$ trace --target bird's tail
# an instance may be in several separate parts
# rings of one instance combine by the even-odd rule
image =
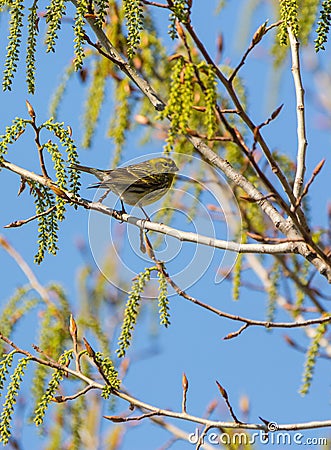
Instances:
[[[104,186],[101,182],[99,183],[92,184],[87,187],[87,189],[94,188],[106,188],[106,186]]]
[[[73,163],[71,165],[72,169],[73,168],[79,171],[80,171],[92,174],[98,178],[100,179],[100,171],[97,169],[81,165]]]

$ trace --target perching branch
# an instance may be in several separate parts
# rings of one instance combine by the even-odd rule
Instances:
[[[57,195],[61,195],[68,203],[74,203],[87,209],[96,211],[113,217],[118,220],[127,222],[142,229],[150,230],[171,236],[183,242],[190,242],[239,253],[259,253],[264,254],[295,253],[299,252],[299,247],[302,243],[302,238],[296,236],[286,242],[275,244],[242,244],[237,242],[218,239],[211,237],[189,232],[182,231],[163,224],[144,220],[124,213],[123,214],[106,206],[99,202],[93,202],[89,200],[78,197],[74,197],[69,192],[59,189],[56,184],[50,178],[46,178],[18,166],[7,161],[3,161],[2,166],[16,173],[25,178],[39,183],[55,191]],[[275,215],[284,220],[272,206]]]

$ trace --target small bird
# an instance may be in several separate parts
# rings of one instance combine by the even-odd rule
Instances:
[[[120,167],[112,170],[103,170],[84,166],[72,163],[72,167],[77,170],[93,174],[100,180],[100,183],[93,184],[88,188],[98,188],[107,189],[107,192],[102,197],[103,200],[111,190],[115,194],[120,198],[122,208],[122,212],[125,213],[124,203],[131,205],[136,205],[140,207],[148,220],[149,218],[142,206],[151,204],[155,202],[165,195],[172,185],[175,174],[178,170],[177,166],[172,159],[164,157],[159,157],[124,167]]]

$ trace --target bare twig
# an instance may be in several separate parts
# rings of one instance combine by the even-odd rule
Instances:
[[[180,439],[185,441],[186,442],[190,442],[190,434],[185,432],[172,424],[166,422],[163,418],[154,416],[149,419],[169,432],[174,436],[173,440],[177,440]],[[215,450],[214,446],[204,442],[201,447],[202,449],[207,450]],[[170,448],[170,444],[169,446],[164,446],[158,450],[165,450],[169,448]]]
[[[183,373],[182,378],[182,387],[183,391],[182,396],[182,412],[187,412],[186,409],[187,396],[188,386],[188,381],[185,373]]]
[[[69,396],[62,396],[64,395],[54,397],[54,401],[57,403],[61,403],[73,400],[85,394],[89,391],[93,389],[96,389],[96,387],[91,385],[87,385],[86,387],[74,394]]]
[[[271,281],[268,272],[256,255],[246,255],[246,258],[250,264],[254,271],[265,287],[268,292],[271,285]],[[319,341],[319,345],[327,350],[327,354],[328,352],[331,356],[331,347],[328,339],[324,337]],[[316,331],[314,327],[306,326],[308,327],[303,327],[303,331],[308,337],[310,339],[314,338]],[[287,306],[288,302],[283,296],[279,295],[277,297],[277,303],[286,310],[290,309]],[[304,317],[296,309],[296,321],[300,322],[304,320]],[[317,305],[319,311],[324,311],[321,305]],[[307,294],[312,300],[311,293],[307,292]],[[289,273],[288,275],[290,279],[293,274]],[[298,284],[299,289],[301,284]],[[314,304],[316,302],[313,300]]]
[[[230,414],[234,421],[239,424],[243,422],[239,421],[235,414],[231,404],[230,403],[227,392],[223,386],[216,380],[216,383],[221,394],[225,401],[228,408]]]
[[[98,370],[103,379],[108,386],[109,384],[109,380],[103,369],[103,368],[96,356],[96,354],[95,352],[89,343],[86,339],[87,338],[83,338],[84,343],[87,351],[88,356],[91,358]]]
[[[48,291],[41,285],[31,269],[27,263],[23,258],[19,252],[0,234],[0,244],[15,261],[27,278],[31,286],[40,296],[47,305],[50,306],[53,304],[50,298]]]
[[[274,120],[275,120],[281,111],[283,107],[283,104],[280,105],[280,106],[276,108],[276,110],[272,112],[271,116],[262,123],[256,127],[255,131],[254,132],[254,140],[252,148],[252,152],[254,152],[256,149],[257,139],[256,137],[258,132],[264,127],[268,125]]]
[[[261,25],[255,33],[252,39],[251,43],[245,52],[241,60],[234,70],[233,71],[229,78],[229,82],[232,83],[235,77],[242,66],[244,65],[248,55],[260,41],[262,39],[263,35],[267,33],[270,30],[280,25],[282,21],[278,21],[278,22],[272,24],[268,27],[266,26],[267,22]]]
[[[56,209],[56,205],[54,205],[47,210],[43,212],[30,217],[31,218],[19,220],[12,222],[9,224],[4,226],[4,228],[20,227],[21,226],[42,216],[47,215]]]
[[[284,258],[280,258],[276,257],[278,262],[280,263],[283,268],[283,272],[286,277],[290,277],[300,291],[304,292],[308,296],[312,302],[317,308],[320,313],[326,313],[326,311],[318,300],[317,297],[317,293],[310,287],[308,283],[304,283],[300,278],[300,277],[296,271],[291,269],[286,262]]]
[[[299,43],[292,30],[289,26],[288,31],[292,60],[292,71],[295,88],[296,96],[297,127],[298,144],[297,155],[297,165],[293,188],[293,192],[295,199],[298,199],[302,191],[302,189],[306,167],[305,162],[307,143],[305,125],[305,123],[304,89],[303,88],[300,70]]]
[[[228,340],[236,337],[242,333],[245,329],[249,327],[250,324],[246,323],[235,332],[230,333],[223,338],[224,340]]]
[[[162,8],[169,9],[169,6],[165,4],[160,3],[153,1],[146,0],[142,0],[142,3],[146,5],[154,6]]]
[[[32,344],[32,348],[37,352],[45,357],[47,360],[48,361],[54,364],[57,364],[57,361],[56,361],[48,355],[45,351],[35,344]]]
[[[120,423],[132,421],[138,421],[142,420],[146,418],[150,418],[156,415],[161,415],[157,412],[148,412],[150,413],[146,413],[139,416],[130,416],[126,417],[120,416],[102,416],[106,419],[116,423]]]
[[[325,159],[322,159],[317,165],[313,171],[312,175],[308,182],[306,184],[298,198],[297,197],[296,207],[301,204],[303,198],[308,192],[310,187],[314,181],[314,180],[319,173],[323,167],[325,162]]]
[[[206,437],[208,432],[211,428],[210,426],[205,426],[200,435],[196,446],[196,450],[198,450],[203,447],[202,446]]]
[[[38,151],[40,165],[42,172],[42,173],[45,178],[49,178],[44,160],[43,151],[44,147],[40,144],[40,129],[36,124],[36,115],[34,110],[31,104],[26,99],[26,104],[28,111],[29,114],[31,118],[31,122],[30,122],[35,132],[35,141]]]
[[[287,344],[293,348],[301,353],[306,354],[307,354],[307,348],[303,346],[300,345],[287,335],[284,335],[284,339]],[[329,360],[331,359],[331,354],[319,351],[317,354],[318,357],[321,358]]]
[[[72,314],[70,316],[69,331],[72,338],[73,343],[73,347],[75,358],[76,370],[80,372],[81,370],[81,365],[80,363],[81,355],[78,349],[77,331],[77,326]]]
[[[232,84],[225,76],[218,66],[216,65],[196,33],[190,21],[184,25],[208,64],[212,65],[219,79],[226,89],[235,106],[240,116],[252,132],[254,134],[256,126],[245,111],[234,89]],[[269,148],[264,139],[258,130],[256,133],[256,138],[260,145],[269,163],[272,170],[278,178],[291,203],[294,204],[295,199],[293,195],[292,190],[284,174],[278,164],[274,159]],[[199,150],[199,148],[195,147]]]
[[[160,98],[156,92],[137,72],[121,55],[117,50],[111,43],[104,32],[98,25],[95,17],[87,17],[86,19],[95,34],[100,42],[107,57],[113,61],[138,87],[147,97],[156,110],[159,111],[163,110],[165,108],[165,104]],[[71,0],[71,1],[77,8],[77,4],[76,0]]]
[[[260,235],[256,233],[254,233],[247,231],[246,234],[253,239],[259,242],[272,243],[270,242],[276,243],[280,243],[289,242],[289,240],[286,238],[275,238],[267,236]],[[292,242],[304,242],[304,239],[302,238],[296,238],[298,239],[290,240],[291,243]]]

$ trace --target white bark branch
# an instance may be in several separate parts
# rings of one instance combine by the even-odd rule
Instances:
[[[306,168],[305,163],[307,144],[305,124],[304,90],[301,77],[300,68],[299,47],[299,43],[292,31],[291,27],[288,27],[288,31],[292,60],[292,71],[295,89],[296,99],[297,129],[298,146],[297,153],[297,165],[293,189],[293,193],[296,199],[300,196],[304,181],[304,177]]]
[[[68,201],[72,201],[86,209],[93,210],[119,219],[143,229],[150,230],[173,237],[181,241],[192,242],[203,245],[229,251],[240,253],[282,254],[287,253],[298,253],[298,245],[302,244],[301,238],[293,238],[293,240],[276,244],[243,244],[236,242],[223,240],[190,232],[179,230],[163,224],[149,221],[132,216],[128,214],[120,214],[99,202],[94,202],[78,197],[74,199],[70,193],[62,190]],[[18,174],[23,177],[39,183],[49,188],[56,187],[56,184],[50,179],[29,171],[7,161],[3,161],[2,166]]]

